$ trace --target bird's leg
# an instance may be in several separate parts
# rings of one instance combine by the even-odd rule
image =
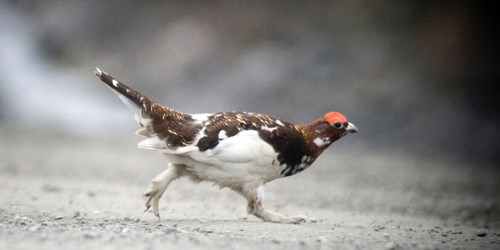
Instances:
[[[144,195],[148,198],[146,204],[146,211],[152,211],[155,216],[159,217],[159,210],[158,208],[159,200],[163,194],[170,183],[174,180],[180,177],[182,173],[182,169],[177,165],[170,163],[168,168],[164,171],[155,177],[152,181],[149,189]]]
[[[247,209],[248,213],[260,218],[267,222],[281,223],[285,223],[298,224],[305,221],[305,217],[301,216],[287,217],[272,211],[265,209],[262,204],[264,196],[263,184],[248,192],[242,192],[248,200],[248,205]]]

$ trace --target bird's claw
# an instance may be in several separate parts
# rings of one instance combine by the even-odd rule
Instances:
[[[151,188],[151,190],[145,193],[144,196],[148,197],[148,198],[145,205],[146,207],[145,212],[151,211],[156,217],[160,218],[158,206],[159,201],[160,197],[158,190],[152,190]]]

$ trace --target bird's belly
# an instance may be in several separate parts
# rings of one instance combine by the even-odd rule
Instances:
[[[237,163],[209,164],[203,163],[186,156],[165,154],[168,160],[174,164],[183,165],[189,174],[199,180],[212,182],[222,187],[227,187],[236,188],[246,184],[257,183],[265,183],[280,177],[283,167],[276,163],[278,161],[273,161],[269,164],[255,164],[255,162]]]
[[[239,187],[246,184],[255,183],[265,183],[280,177],[281,166],[271,165],[261,165],[257,166],[252,164],[240,163],[235,163],[231,164],[216,165],[194,164],[186,165],[186,169],[192,173],[198,178],[202,180],[213,182],[223,187]]]
[[[172,163],[186,165],[186,170],[198,180],[210,181],[224,187],[240,187],[244,185],[261,184],[279,178],[284,166],[279,166],[278,154],[269,144],[260,138],[257,131],[251,130],[246,130],[238,133],[238,134],[222,140],[213,148],[205,150],[200,150],[196,147],[189,147],[179,149],[171,153],[165,151],[165,153]]]

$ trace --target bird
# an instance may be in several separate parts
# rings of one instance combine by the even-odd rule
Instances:
[[[329,112],[308,124],[294,124],[270,115],[251,112],[239,112],[235,111],[191,114],[178,111],[151,100],[96,67],[95,74],[135,113],[135,119],[141,127],[135,134],[145,138],[138,143],[138,148],[156,150],[163,154],[168,162],[168,168],[152,179],[150,186],[144,195],[147,199],[145,212],[150,211],[159,218],[159,201],[171,182],[181,177],[187,177],[195,182],[207,181],[224,188],[228,188],[242,195],[247,201],[247,212],[267,222],[297,224],[307,221],[304,216],[285,216],[267,209],[263,207],[264,184],[277,179],[294,175],[308,168],[324,150],[337,140],[350,133],[358,133],[356,126],[348,121],[344,115],[338,112]]]

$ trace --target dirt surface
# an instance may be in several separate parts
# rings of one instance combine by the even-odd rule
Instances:
[[[266,223],[246,214],[246,201],[228,189],[220,190],[208,183],[194,184],[185,179],[173,182],[160,202],[161,220],[143,211],[145,199],[140,195],[147,189],[150,179],[166,167],[166,163],[159,153],[136,149],[137,138],[130,134],[122,138],[93,138],[71,137],[51,133],[22,131],[3,128],[0,132],[0,249],[163,249],[167,248],[208,249],[500,249],[500,204],[498,172],[493,168],[455,164],[445,161],[421,159],[403,151],[365,148],[346,138],[335,144],[309,169],[295,176],[274,181],[266,185],[266,199],[264,204],[270,209],[289,215],[306,215],[308,222],[298,225],[289,225]]]

